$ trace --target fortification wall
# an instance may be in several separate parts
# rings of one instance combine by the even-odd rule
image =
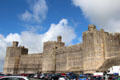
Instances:
[[[55,54],[56,58],[56,72],[66,72],[67,60],[67,55],[64,51],[63,49],[66,47],[62,48],[61,48],[56,51],[56,56]]]
[[[116,34],[107,33],[106,31],[105,36],[105,59],[107,59],[118,56],[119,54],[120,56],[120,33],[114,33]]]
[[[51,49],[52,51],[54,47],[55,48],[56,41],[49,41],[44,43],[43,53],[46,53],[44,54],[49,53],[51,52]]]
[[[53,54],[51,53],[53,52],[49,53],[43,54],[42,65],[42,72],[46,73],[47,72],[55,72],[55,55]]]
[[[41,53],[37,54],[31,54],[25,55],[21,55],[19,66],[19,74],[24,73],[35,73],[43,71],[42,70],[42,54],[44,53]]]
[[[50,41],[44,43],[44,48],[43,53],[49,53],[54,49],[56,49],[64,46],[65,44],[62,42]]]
[[[117,61],[117,60],[112,61],[113,57],[114,59],[118,56],[120,56],[120,33],[111,34],[106,32],[102,29],[98,31],[94,25],[89,25],[88,27],[88,31],[84,32],[83,33],[83,43],[65,47],[65,43],[62,42],[62,37],[60,36],[58,36],[57,41],[49,41],[44,43],[44,46],[43,53],[35,54],[28,54],[28,49],[23,47],[18,46],[18,42],[13,42],[13,44],[12,46],[7,48],[6,56],[5,60],[4,71],[5,74],[11,74],[26,73],[30,73],[45,72],[79,72],[79,73],[83,72],[87,73],[91,73],[95,72],[100,69],[104,69],[104,64],[107,65],[109,61],[112,62]],[[116,63],[116,65],[119,65],[119,63]],[[109,66],[110,67],[112,65],[109,65]],[[111,64],[113,63],[109,63]],[[106,68],[107,70],[107,67]]]
[[[58,48],[56,51],[56,71],[59,72],[79,72],[83,71],[83,63],[82,65],[83,61],[83,57],[82,54],[83,56],[82,49],[82,44],[76,44],[78,45],[74,45],[66,47]]]

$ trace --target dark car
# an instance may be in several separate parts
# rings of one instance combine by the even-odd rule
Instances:
[[[103,80],[105,79],[101,76],[93,76],[93,80]]]
[[[70,80],[74,80],[78,79],[78,76],[80,75],[72,73],[68,73],[66,74],[67,78],[69,78]]]
[[[28,74],[27,77],[30,78],[34,78],[34,74]]]

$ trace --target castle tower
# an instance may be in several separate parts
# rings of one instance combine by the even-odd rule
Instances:
[[[14,47],[18,47],[18,42],[17,41],[13,41],[13,45],[12,46]]]
[[[64,47],[65,43],[63,41],[62,43],[62,38],[63,37],[59,36],[57,37],[57,41],[49,41],[44,43],[43,55],[43,59],[42,70],[44,72],[55,72],[56,70],[56,53],[55,55],[56,49],[57,49],[61,47]]]
[[[57,37],[57,42],[62,42],[62,37],[60,36]]]
[[[83,47],[84,51],[83,49],[84,53],[84,57],[83,61],[84,65],[84,69],[85,73],[92,73],[97,71],[100,66],[101,66],[104,61],[104,54],[105,56],[104,49],[104,31],[103,30],[101,31],[96,30],[96,26],[92,24],[88,25],[88,31],[84,32],[83,33]]]
[[[88,31],[92,31],[96,30],[96,26],[93,24],[89,24],[88,27]]]
[[[23,47],[19,47],[18,44],[18,42],[17,41],[13,41],[13,43],[11,47],[7,47],[5,60],[4,69],[4,73],[7,74],[17,74],[19,70],[19,63],[21,55],[26,54],[28,54],[28,49]]]

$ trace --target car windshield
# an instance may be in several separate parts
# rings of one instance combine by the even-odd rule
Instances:
[[[4,76],[4,74],[0,74],[0,76]]]
[[[87,78],[85,76],[81,76],[78,78]]]
[[[94,79],[102,79],[102,77],[94,77]]]

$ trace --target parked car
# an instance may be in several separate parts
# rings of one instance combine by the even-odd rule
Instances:
[[[0,74],[0,78],[1,78],[7,75],[1,74]]]
[[[28,74],[27,77],[30,78],[34,78],[34,74]]]
[[[84,75],[80,75],[78,79],[79,80],[87,80],[87,77]]]
[[[99,75],[95,75],[97,76],[93,76],[93,80],[104,80],[104,77]]]
[[[77,74],[75,74],[71,72],[66,74],[67,78],[69,78],[71,80],[77,80],[79,75]]]
[[[0,78],[0,80],[30,80],[26,77],[22,76],[7,76]]]
[[[26,76],[27,78],[28,74],[23,73],[19,75],[22,76]]]
[[[70,80],[65,76],[61,76],[57,79],[60,80]]]
[[[34,74],[33,78],[38,79],[40,78],[40,74]]]

